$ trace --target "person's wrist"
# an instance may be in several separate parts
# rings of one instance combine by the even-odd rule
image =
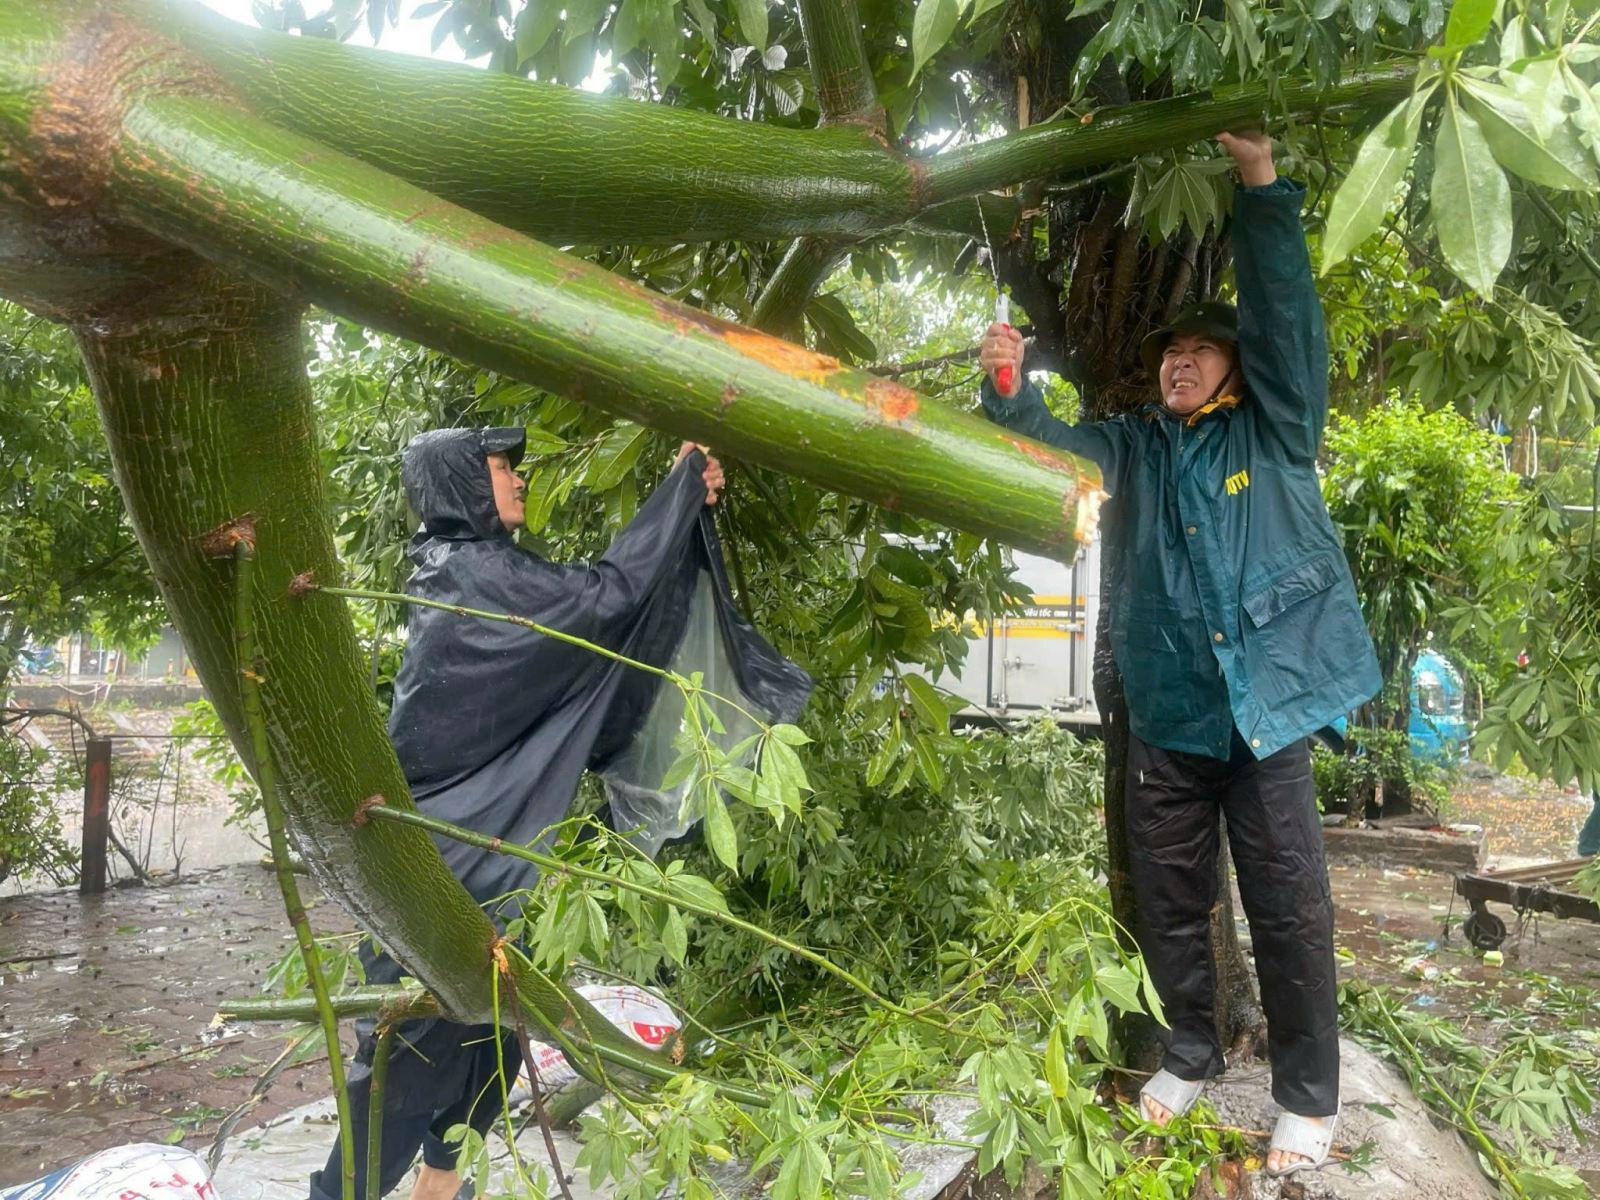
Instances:
[[[1276,181],[1277,177],[1274,163],[1269,160],[1265,162],[1241,164],[1239,168],[1241,181],[1246,187],[1260,187],[1269,185]]]

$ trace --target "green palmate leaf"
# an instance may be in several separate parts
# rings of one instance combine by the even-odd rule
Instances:
[[[1349,174],[1332,201],[1322,248],[1322,269],[1324,273],[1347,257],[1351,251],[1380,227],[1411,160],[1428,94],[1424,92],[1406,99],[1383,118],[1362,143]]]
[[[1563,120],[1546,135],[1535,125],[1522,101],[1507,89],[1493,83],[1462,77],[1463,105],[1476,121],[1500,165],[1535,183],[1558,190],[1592,190],[1596,182],[1593,167],[1572,125]]]
[[[1454,91],[1448,93],[1434,147],[1435,164],[1431,196],[1435,232],[1447,263],[1462,279],[1480,293],[1489,294],[1511,251],[1512,214],[1509,184],[1477,122],[1459,107]]]
[[[1181,91],[1195,90],[1211,85],[1221,72],[1223,64],[1220,49],[1207,30],[1197,24],[1184,24],[1178,31],[1170,51],[1170,61],[1174,87]]]
[[[919,74],[924,64],[946,43],[956,27],[962,6],[960,0],[919,0],[914,16],[912,33],[913,79]]]
[[[733,5],[738,21],[739,27],[743,34],[759,50],[766,51],[768,43],[768,12],[766,0],[733,0]]]
[[[1141,216],[1164,240],[1185,227],[1199,232],[1220,218],[1222,210],[1218,183],[1231,169],[1223,159],[1191,158],[1172,163],[1149,184],[1147,191],[1138,203]]]
[[[1478,42],[1488,32],[1500,7],[1500,0],[1457,0],[1452,6],[1446,28],[1446,47],[1453,50],[1465,48]]]

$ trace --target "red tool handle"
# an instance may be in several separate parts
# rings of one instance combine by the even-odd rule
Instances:
[[[997,374],[997,387],[1002,394],[1009,396],[1012,390],[1013,378],[1013,368],[1009,365],[999,367]]]

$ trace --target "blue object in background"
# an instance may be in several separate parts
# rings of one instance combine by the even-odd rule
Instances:
[[[1446,765],[1462,762],[1468,758],[1472,728],[1464,714],[1464,687],[1459,673],[1446,658],[1434,651],[1424,650],[1419,655],[1412,672],[1411,715],[1408,728],[1415,758]],[[1330,725],[1342,738],[1347,732],[1348,720],[1342,717]]]
[[[1464,716],[1464,689],[1460,675],[1449,661],[1435,651],[1425,650],[1419,654],[1412,675],[1411,710],[1409,729],[1414,754],[1418,757],[1446,764],[1466,760],[1472,728]]]

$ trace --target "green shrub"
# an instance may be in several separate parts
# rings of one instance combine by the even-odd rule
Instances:
[[[10,877],[43,876],[59,887],[75,882],[78,875],[78,854],[62,835],[60,815],[53,803],[62,781],[52,779],[43,771],[49,754],[14,735],[0,733],[0,881]]]

